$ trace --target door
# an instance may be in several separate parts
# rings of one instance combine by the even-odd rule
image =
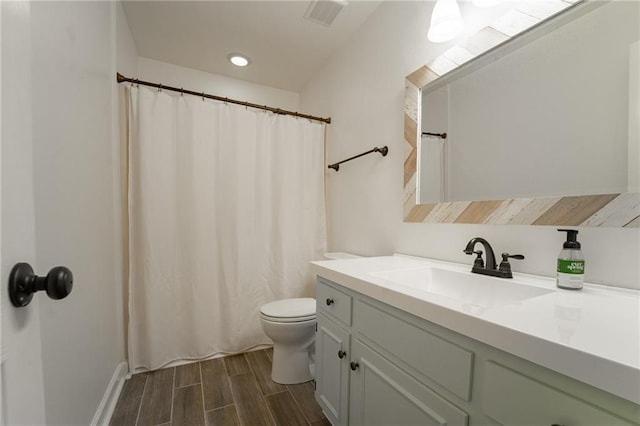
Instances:
[[[27,2],[0,2],[0,52],[2,67],[0,82],[1,103],[0,136],[0,232],[1,241],[0,286],[2,347],[1,348],[2,424],[45,424],[45,417],[39,307],[38,300],[34,299],[28,309],[13,307],[8,299],[7,291],[8,275],[16,262],[28,262],[35,266],[35,233],[33,149],[32,138],[31,42],[31,4]]]

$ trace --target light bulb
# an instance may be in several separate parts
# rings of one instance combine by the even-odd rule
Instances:
[[[246,57],[240,54],[234,53],[228,55],[228,58],[231,63],[239,67],[244,67],[248,65],[250,60]]]
[[[431,19],[431,24],[428,33],[428,39],[433,42],[443,42],[451,40],[464,30],[464,23],[461,17],[460,10],[456,0],[438,0],[434,7]]]

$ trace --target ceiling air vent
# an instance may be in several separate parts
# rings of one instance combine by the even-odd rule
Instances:
[[[331,26],[340,11],[348,4],[348,0],[316,0],[311,2],[304,15],[304,18],[326,26]]]

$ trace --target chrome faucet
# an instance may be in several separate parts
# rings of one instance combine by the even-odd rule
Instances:
[[[502,253],[502,260],[498,268],[496,264],[494,251],[488,241],[480,237],[475,237],[470,240],[464,250],[464,253],[469,255],[476,254],[471,272],[481,274],[505,278],[511,278],[513,277],[510,264],[508,260],[509,258],[518,259],[524,259],[524,256],[519,254],[515,255],[511,255],[507,253]],[[481,243],[486,253],[486,261],[482,259],[483,251],[481,250],[475,250],[476,243]]]

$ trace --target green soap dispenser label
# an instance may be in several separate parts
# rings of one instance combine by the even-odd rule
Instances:
[[[567,274],[584,274],[584,268],[585,260],[566,260],[558,259],[557,266],[557,272]]]

